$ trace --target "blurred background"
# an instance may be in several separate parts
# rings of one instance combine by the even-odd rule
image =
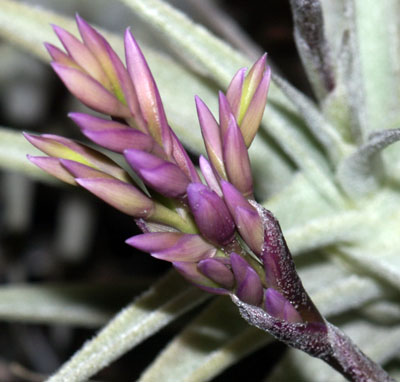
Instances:
[[[101,298],[98,287],[92,291],[86,287],[82,293],[82,301],[89,300],[103,313],[104,321],[167,270],[169,265],[145,255],[136,253],[123,242],[138,231],[130,218],[115,211],[87,193],[73,187],[35,181],[19,173],[0,170],[0,285],[55,283],[67,294],[82,283],[104,287],[102,295],[110,295],[107,299]],[[246,1],[242,0],[196,1],[176,0],[171,3],[254,59],[266,50],[278,70],[296,86],[307,92],[308,88],[294,47],[289,0]],[[33,132],[58,134],[82,140],[77,128],[65,115],[70,111],[80,111],[84,108],[69,94],[49,66],[0,39],[0,126]],[[0,382],[29,381],[41,381],[79,348],[84,341],[92,336],[101,322],[89,323],[87,328],[51,325],[12,323],[0,322]],[[119,3],[111,1],[53,0],[31,0],[25,2],[52,9],[60,13],[72,16],[77,12],[89,21],[121,35],[127,26],[135,25],[135,34],[142,42],[172,54],[177,54],[152,31]],[[99,381],[126,381],[135,379],[178,329],[196,312],[192,312],[175,322],[104,370],[95,378]],[[240,380],[240,375],[251,370],[252,381],[261,381],[275,360],[283,354],[285,347],[280,344],[275,344],[261,350],[213,380],[217,382]]]

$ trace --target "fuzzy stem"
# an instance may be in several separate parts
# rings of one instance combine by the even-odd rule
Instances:
[[[329,344],[331,345],[331,352],[326,356],[321,358],[331,366],[352,382],[370,382],[374,381],[379,382],[396,382],[393,378],[388,375],[382,368],[363,353],[351,340],[347,335],[334,325],[327,323],[328,329]]]

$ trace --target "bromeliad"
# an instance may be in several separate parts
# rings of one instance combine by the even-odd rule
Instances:
[[[159,92],[148,65],[137,43],[128,29],[125,35],[126,67],[105,39],[78,15],[77,22],[82,42],[61,27],[53,26],[66,52],[50,44],[45,45],[53,60],[52,66],[71,93],[87,106],[109,117],[103,118],[80,113],[71,113],[70,117],[78,125],[85,136],[99,146],[123,155],[126,161],[145,185],[138,186],[127,172],[106,156],[90,147],[63,137],[48,134],[40,136],[25,134],[28,140],[48,156],[28,157],[34,164],[63,181],[86,189],[117,209],[135,218],[143,233],[126,240],[129,245],[150,253],[153,257],[168,261],[189,281],[210,293],[230,295],[239,308],[242,315],[249,323],[269,332],[288,344],[326,361],[348,378],[355,381],[390,381],[390,377],[377,365],[363,355],[340,330],[325,321],[302,286],[278,222],[273,215],[254,200],[253,183],[248,150],[257,132],[265,107],[270,79],[270,71],[264,54],[250,70],[240,69],[233,78],[225,94],[220,91],[218,121],[200,98],[196,97],[195,102],[208,159],[200,156],[198,170],[168,123]]]

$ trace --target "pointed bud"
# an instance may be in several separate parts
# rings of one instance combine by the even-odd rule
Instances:
[[[206,181],[208,186],[215,192],[216,192],[218,196],[222,197],[222,191],[217,178],[212,167],[208,161],[204,156],[200,155],[199,161],[199,165],[202,173]]]
[[[130,110],[123,104],[100,83],[81,71],[80,70],[56,63],[51,63],[52,67],[64,83],[68,90],[83,103],[87,106],[99,112],[117,117],[126,118],[130,117]]]
[[[194,284],[198,287],[210,293],[217,294],[226,294],[230,292],[213,281],[204,275],[199,271],[196,263],[182,262],[174,262],[173,265],[178,272],[186,279],[190,282]]]
[[[134,171],[142,178],[145,183],[158,192],[165,196],[174,198],[182,196],[186,194],[186,189],[190,181],[184,173],[174,164],[149,153],[139,150],[129,149],[124,151],[125,158]]]
[[[203,138],[206,148],[209,159],[221,177],[226,178],[223,158],[222,145],[220,133],[220,129],[217,122],[211,112],[208,108],[200,98],[196,96],[195,99],[198,116],[199,121]]]
[[[52,157],[67,159],[81,163],[111,175],[116,178],[125,181],[130,181],[129,175],[113,161],[104,155],[82,144],[78,144],[72,140],[62,137],[56,135],[46,134],[39,136],[35,136],[30,134],[24,133],[25,138],[33,145],[43,152]]]
[[[245,303],[257,306],[261,304],[263,297],[263,288],[259,277],[256,272],[242,257],[237,254],[233,252],[230,256],[232,268],[236,282],[236,294],[239,299]]]
[[[169,128],[160,96],[159,92],[149,67],[136,41],[128,29],[125,34],[125,52],[128,72],[131,78],[137,94],[140,94],[139,101],[141,111],[147,123],[148,130],[153,138],[163,147],[168,156],[171,156],[172,144]]]
[[[232,272],[223,262],[213,258],[210,258],[202,260],[198,263],[198,269],[207,277],[221,286],[229,290],[233,288],[234,284],[234,278]]]
[[[223,200],[213,191],[206,186],[200,183],[192,183],[187,187],[188,200],[191,211],[195,219],[196,224],[201,232],[206,238],[214,243],[221,245],[227,245],[234,237],[235,226],[232,218]]]
[[[150,218],[154,209],[154,204],[151,200],[135,187],[127,183],[125,183],[115,179],[95,178],[77,178],[76,182],[81,186],[118,210],[131,216],[138,218]]]
[[[259,85],[266,69],[266,54],[265,54],[257,60],[252,67],[246,76],[243,85],[242,96],[241,96],[239,113],[237,118],[239,125],[241,122]]]
[[[35,156],[27,155],[27,159],[34,164],[49,174],[53,176],[62,181],[72,185],[76,185],[74,178],[61,164],[58,158]]]
[[[74,36],[70,33],[63,29],[53,24],[53,28],[58,37],[71,58],[87,73],[95,80],[99,82],[104,87],[111,92],[112,87],[110,82],[101,66],[96,58],[90,50],[81,42]]]
[[[262,250],[264,238],[264,231],[261,218],[256,210],[233,185],[225,181],[221,181],[221,186],[226,204],[234,219],[237,228],[242,238],[250,248],[256,255],[260,255]]]
[[[99,171],[93,168],[78,162],[66,159],[59,159],[60,164],[75,178],[99,178],[116,179],[105,172]]]
[[[126,243],[143,251],[150,252],[153,257],[172,262],[178,261],[183,262],[195,262],[212,256],[216,253],[216,248],[207,242],[198,235],[194,234],[185,234],[174,232],[155,233],[148,233],[135,236],[127,240]]]
[[[289,301],[279,292],[272,288],[268,288],[265,294],[265,311],[276,318],[292,323],[303,322],[302,318]]]
[[[44,43],[44,45],[47,50],[53,61],[66,66],[72,67],[77,69],[81,69],[79,65],[69,56],[61,50],[55,46],[49,43]]]
[[[78,28],[85,46],[95,58],[107,78],[107,82],[111,85],[108,90],[115,94],[120,101],[124,102],[124,97],[116,70],[109,54],[109,49],[113,50],[103,36],[99,33],[82,18],[77,13],[76,20]],[[122,66],[122,62],[118,59]],[[89,70],[88,73],[93,74]]]
[[[227,131],[224,136],[223,147],[223,154],[225,166],[229,181],[246,197],[251,197],[253,193],[253,186],[250,162],[247,149],[241,132],[237,124],[233,115],[231,115]]]
[[[182,170],[191,181],[192,182],[199,182],[201,181],[194,165],[186,151],[174,132],[171,129],[172,149],[172,155],[173,159],[181,170]]]
[[[87,114],[79,113],[70,113],[69,116],[82,130],[83,134],[97,144],[110,150],[121,153],[126,149],[131,148],[147,151],[152,151],[155,141],[150,136],[121,123],[92,116]]]
[[[219,92],[219,120],[221,133],[221,137],[224,137],[228,127],[231,117],[232,113],[234,116],[234,114],[228,101],[228,100],[225,95],[221,92]]]
[[[138,99],[133,85],[128,73],[121,60],[108,43],[103,36],[78,15],[75,15],[80,33],[85,44],[98,60],[103,69],[110,81],[112,86],[112,91],[121,102],[128,105],[129,108],[134,117],[136,127],[143,132],[146,132],[145,122],[141,114]]]
[[[241,99],[242,97],[243,86],[246,72],[246,68],[241,68],[235,75],[231,81],[226,93],[226,97],[229,102],[231,108],[234,115],[236,119],[238,119]]]
[[[250,146],[257,132],[260,125],[265,108],[270,81],[271,72],[268,66],[263,77],[255,93],[243,118],[240,125],[241,130],[247,147]]]

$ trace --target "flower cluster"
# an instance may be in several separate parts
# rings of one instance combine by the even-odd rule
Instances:
[[[139,186],[126,171],[106,156],[87,146],[69,139],[49,134],[38,136],[26,134],[28,140],[48,156],[28,157],[36,165],[65,182],[83,187],[119,210],[135,218],[144,233],[126,240],[129,245],[149,253],[156,258],[168,261],[188,280],[211,293],[234,294],[245,303],[261,307],[273,317],[293,323],[320,318],[310,307],[311,302],[305,294],[294,293],[284,281],[295,270],[282,263],[282,259],[288,252],[278,224],[274,217],[254,201],[251,168],[247,151],[259,127],[265,106],[270,79],[270,70],[266,63],[266,55],[262,56],[248,72],[243,68],[235,75],[226,93],[219,93],[219,121],[215,119],[212,113],[200,99],[196,98],[197,113],[208,157],[201,156],[197,169],[168,123],[156,84],[140,48],[128,29],[125,35],[126,67],[104,38],[78,15],[77,22],[82,42],[61,27],[53,27],[65,49],[66,53],[51,44],[45,44],[53,60],[52,66],[71,93],[87,106],[112,118],[102,118],[75,112],[69,115],[87,138],[106,149],[122,154],[129,165],[144,184]]]

